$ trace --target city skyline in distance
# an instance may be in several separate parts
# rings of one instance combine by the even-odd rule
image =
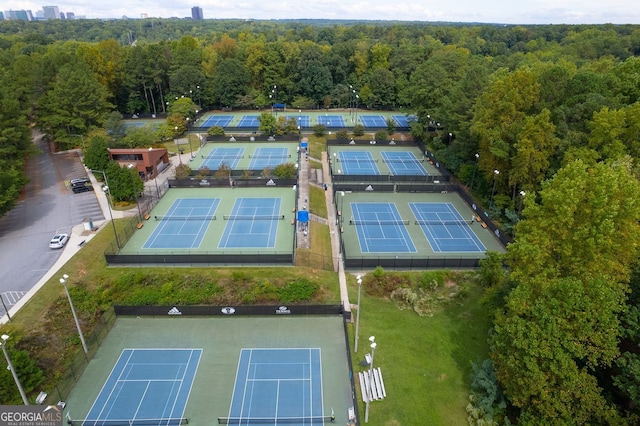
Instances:
[[[532,0],[523,4],[509,0],[496,0],[492,2],[479,2],[468,0],[452,0],[446,3],[431,1],[417,3],[407,0],[356,0],[349,2],[330,0],[319,3],[305,3],[289,0],[278,0],[271,2],[248,0],[241,2],[222,0],[198,2],[180,0],[170,3],[158,3],[145,0],[114,0],[108,3],[91,0],[86,1],[68,0],[63,3],[51,4],[65,14],[69,12],[89,19],[154,18],[191,18],[193,7],[200,7],[205,19],[254,19],[259,20],[302,19],[363,20],[445,22],[464,22],[518,24],[640,24],[640,9],[630,0],[611,0],[607,3],[585,0],[578,2],[571,0]],[[34,16],[46,5],[40,2],[13,0],[4,0],[1,11],[16,10],[30,10]]]

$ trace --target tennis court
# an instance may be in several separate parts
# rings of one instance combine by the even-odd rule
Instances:
[[[351,388],[343,322],[341,315],[319,316],[276,315],[266,316],[181,316],[182,307],[168,306],[168,315],[118,317],[107,335],[102,339],[98,351],[77,381],[73,390],[66,400],[65,416],[78,420],[73,426],[81,426],[84,418],[102,419],[102,423],[86,423],[94,426],[139,425],[158,426],[175,426],[165,420],[170,416],[187,420],[190,425],[213,425],[220,418],[240,416],[245,419],[296,417],[308,418],[304,426],[322,425],[318,418],[311,424],[308,417],[320,417],[335,410],[336,424],[347,424],[348,408],[352,405]],[[125,408],[116,415],[116,406],[108,413],[110,405],[105,406],[106,396],[117,399]],[[145,419],[163,417],[165,422],[145,421]],[[123,387],[130,390],[126,395],[118,390]],[[279,390],[276,403],[271,393]],[[131,406],[145,407],[137,413]],[[153,392],[144,394],[145,385]],[[153,399],[156,409],[150,408]]]
[[[231,425],[262,424],[284,424],[302,426],[325,425],[320,348],[278,348],[276,349],[242,349],[240,355],[231,405],[228,418],[219,418],[219,423]]]
[[[206,167],[210,170],[218,170],[222,164],[226,164],[232,169],[236,169],[241,159],[243,158],[244,148],[228,147],[218,147],[220,148],[215,148],[209,153],[206,156],[202,155],[201,158],[203,160],[200,167]]]
[[[427,171],[425,170],[420,161],[413,152],[407,151],[382,151],[381,154],[384,162],[390,170],[392,175],[420,175],[424,176],[428,175]]]
[[[287,120],[292,119],[296,119],[297,125],[301,127],[302,128],[309,128],[310,126],[310,118],[308,115],[300,116],[293,116],[289,115],[285,117]]]
[[[281,210],[281,198],[237,198],[230,215],[222,217],[227,222],[221,239],[218,248],[271,248],[275,247],[279,224],[285,217]]]
[[[203,349],[124,349],[121,354],[93,405],[83,422],[82,426],[104,426],[133,423],[153,425],[176,426],[183,423],[184,413]],[[69,418],[74,419],[68,411]]]
[[[360,115],[360,119],[363,124],[364,128],[375,128],[386,127],[387,125],[385,118],[381,115]]]
[[[380,172],[370,151],[340,151],[337,156],[337,160],[340,164],[339,166],[342,170],[342,174],[367,175],[379,175]]]
[[[240,127],[257,128],[259,127],[259,123],[258,116],[251,116],[245,115],[240,119],[236,127]]]
[[[233,120],[234,116],[224,115],[210,115],[199,125],[202,127],[209,127],[216,126],[225,127],[229,125]]]
[[[144,249],[187,248],[198,248],[202,241],[212,221],[216,219],[215,213],[220,202],[220,198],[177,198],[166,213],[161,216],[155,215],[154,219],[159,223],[143,245]]]
[[[250,154],[249,157],[251,160],[249,167],[252,170],[261,170],[268,167],[271,168],[284,163],[291,159],[291,155],[289,153],[288,148],[280,147],[274,147],[272,148],[256,148],[253,154]]]
[[[485,247],[471,229],[474,219],[472,216],[466,222],[464,219],[451,203],[408,203],[417,220],[415,224],[419,224],[425,236],[429,241],[435,253],[436,252],[482,252],[487,251]]]
[[[378,253],[413,253],[417,251],[406,229],[407,222],[403,220],[395,204],[396,203],[351,203],[351,210],[352,218],[348,223],[356,228],[360,248],[363,253],[375,252]]]
[[[399,127],[408,128],[409,128],[411,122],[416,120],[416,116],[412,115],[408,116],[404,115],[393,115],[392,117]]]
[[[326,116],[319,115],[317,119],[318,120],[318,124],[327,126],[328,127],[346,127],[343,117],[339,115],[324,115]]]

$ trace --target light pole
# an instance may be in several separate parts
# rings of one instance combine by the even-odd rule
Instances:
[[[472,190],[474,185],[475,177],[477,169],[479,157],[479,155],[477,152],[475,155],[476,162],[474,166],[474,170],[473,172],[472,179],[470,187],[470,190]]]
[[[354,107],[354,125],[357,125],[357,115],[358,109],[357,111],[358,105],[359,95],[355,95]]]
[[[121,249],[121,247],[113,218],[111,207],[112,201],[107,178],[104,171],[89,169],[93,173],[101,173],[103,176],[105,184],[103,191],[107,194],[108,208],[111,221],[113,228],[115,238],[118,249]]]
[[[359,324],[360,314],[361,292],[362,278],[359,274],[356,278],[357,278],[358,288],[357,309],[356,320],[355,339],[354,352],[357,353],[359,334]]]
[[[131,173],[132,181],[132,186],[134,199],[137,207],[138,213],[139,222],[142,222],[142,215],[140,207],[138,200],[136,186],[135,180],[135,176]],[[137,168],[134,164],[130,164],[126,167],[131,170],[135,169],[139,180],[139,174]]]
[[[494,173],[494,179],[493,186],[491,194],[489,210],[490,211],[492,210],[494,197],[497,179],[498,174],[499,176],[500,171],[496,169],[495,169],[493,173]]]
[[[451,132],[449,133],[448,134],[449,141],[448,144],[450,145],[452,141],[453,134]]]
[[[63,286],[65,290],[71,309],[75,322],[79,335],[85,354],[88,353],[87,345],[86,344],[80,325],[73,303],[68,289],[66,284],[69,277],[67,274],[63,274],[63,278],[58,279]]]
[[[370,335],[369,339],[371,342],[371,359],[369,371],[369,378],[370,388],[373,384],[373,367],[375,348],[378,346],[375,342],[375,337]],[[369,408],[371,396],[372,392],[370,390],[368,395],[365,413],[365,423],[368,423]]]
[[[175,126],[174,129],[175,133],[175,137],[174,141],[177,147],[180,165],[182,165],[181,153],[182,155],[181,149],[178,143],[178,126]]]
[[[343,208],[345,192],[343,191],[341,191],[340,204],[340,225],[341,231],[342,233],[342,229],[344,222],[344,213]]]
[[[190,117],[188,117],[186,118],[187,124],[187,140],[189,144],[190,150],[190,154],[192,160],[193,158],[193,150],[192,146],[189,132],[190,126]],[[197,115],[197,111],[196,109],[196,113]]]
[[[274,85],[272,91],[271,90],[272,94],[271,93],[270,98],[272,98],[272,115],[275,113],[276,118],[277,116],[277,109],[275,106],[275,105],[277,101],[277,87],[278,86]]]
[[[519,192],[519,193],[522,198],[519,203],[519,205],[520,205],[518,210],[518,214],[520,214],[522,210],[525,196],[526,196],[526,192],[523,190]]]
[[[15,382],[18,388],[24,403],[24,405],[29,405],[28,399],[21,384],[15,369],[12,364],[6,349],[6,342],[10,337],[4,333],[1,337],[0,345],[2,349],[5,358],[8,364],[8,367],[11,372]]]

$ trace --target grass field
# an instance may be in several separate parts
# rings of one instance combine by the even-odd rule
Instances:
[[[369,424],[389,426],[406,425],[468,425],[465,409],[470,391],[471,362],[480,362],[488,357],[487,335],[490,323],[479,301],[482,289],[475,284],[468,284],[468,295],[461,301],[457,301],[429,317],[420,317],[412,310],[401,310],[396,303],[385,298],[369,296],[362,290],[358,353],[352,355],[355,373],[364,369],[358,364],[370,350],[368,337],[373,335],[377,344],[374,359],[374,367],[381,367],[388,398],[370,403]],[[357,295],[357,286],[354,279],[350,279],[350,300],[355,304]],[[356,384],[361,420],[364,416],[365,406],[362,402],[358,384]],[[352,351],[355,335],[355,324],[351,324],[349,329]]]

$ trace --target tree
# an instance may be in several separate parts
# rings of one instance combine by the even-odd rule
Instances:
[[[223,106],[235,106],[239,97],[247,93],[250,80],[250,75],[246,70],[244,65],[240,60],[234,59],[224,59],[218,64],[216,74],[213,79],[213,89],[214,95],[218,103]]]
[[[105,132],[95,131],[87,135],[87,145],[84,151],[84,156],[83,161],[86,167],[95,170],[105,170],[110,160],[109,155],[108,148],[112,140],[107,136]]]
[[[542,276],[535,276],[518,286],[509,294],[505,313],[499,314],[494,321],[495,334],[491,337],[491,358],[495,364],[497,376],[511,402],[522,410],[519,423],[550,424],[611,424],[619,420],[614,408],[603,396],[593,371],[598,365],[609,365],[617,353],[617,338],[618,318],[624,299],[624,290],[611,284],[604,278],[585,280],[574,278],[562,278],[549,280]]]
[[[627,283],[640,246],[640,226],[637,219],[637,201],[640,197],[640,184],[633,174],[630,159],[624,159],[618,162],[589,164],[577,159],[560,170],[554,177],[543,185],[537,201],[535,196],[526,196],[522,219],[516,226],[516,240],[509,246],[508,263],[512,269],[512,277],[518,282],[526,281],[527,277],[543,275],[550,279],[569,276],[592,277],[607,276],[614,283]]]
[[[62,66],[59,71],[51,87],[39,100],[36,122],[41,129],[65,148],[76,144],[75,134],[85,134],[94,127],[101,127],[104,123],[112,106],[107,100],[108,94],[104,86],[97,82],[84,62],[77,61]]]
[[[277,131],[278,127],[276,119],[271,113],[267,112],[262,112],[258,118],[259,124],[259,130],[263,132],[264,134],[269,135],[275,135]]]

